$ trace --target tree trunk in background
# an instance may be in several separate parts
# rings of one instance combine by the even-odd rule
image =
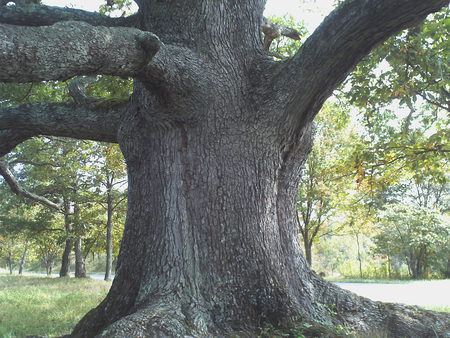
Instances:
[[[82,248],[82,236],[77,236],[74,243],[75,265],[75,278],[86,278],[85,259]],[[74,205],[73,223],[76,231],[81,231],[82,224],[81,223],[80,212],[80,208],[77,202]]]
[[[359,272],[360,278],[363,278],[362,264],[361,251],[359,238],[359,234],[357,233],[355,233],[356,240],[357,244],[357,257],[359,264]]]
[[[107,281],[111,280],[112,265],[113,245],[113,233],[112,235],[113,229],[113,204],[112,189],[112,185],[109,177],[108,176],[107,193],[107,211],[106,234],[106,266],[104,280]]]
[[[78,278],[87,278],[85,266],[85,261],[82,249],[82,239],[81,237],[77,237],[75,241],[74,247],[75,257],[75,277]]]
[[[64,222],[66,234],[67,238],[65,242],[65,245],[61,261],[61,266],[59,274],[60,277],[70,277],[70,266],[71,264],[70,259],[70,255],[73,246],[73,242],[71,238],[73,229],[72,226],[69,214],[70,214],[70,203],[66,198],[64,201]]]
[[[13,274],[13,258],[12,245],[12,240],[9,240],[8,243],[8,252],[7,261],[7,265],[9,269],[10,274]]]
[[[46,271],[47,276],[51,276],[54,263],[54,258],[50,254],[44,259],[45,263]]]
[[[25,248],[22,255],[20,264],[18,273],[21,275],[23,274],[23,271],[25,267],[26,260],[29,244],[29,243],[30,242],[26,241]]]
[[[70,263],[71,265],[70,259],[70,255],[72,250],[73,244],[71,239],[66,239],[65,244],[65,245],[61,261],[61,266],[59,274],[60,277],[70,277]]]

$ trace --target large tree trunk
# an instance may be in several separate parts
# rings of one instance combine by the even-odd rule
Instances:
[[[432,332],[428,324],[438,322],[435,317],[423,321],[403,320],[395,315],[404,308],[393,306],[389,309],[340,289],[326,282],[311,271],[300,250],[296,227],[295,200],[300,169],[310,149],[311,129],[307,126],[288,154],[281,153],[273,132],[257,120],[238,120],[241,113],[252,108],[241,99],[240,89],[227,82],[227,87],[223,88],[208,112],[213,118],[191,125],[179,124],[156,126],[146,123],[135,115],[136,111],[145,109],[146,90],[136,88],[136,107],[121,130],[121,145],[128,165],[129,177],[128,213],[116,276],[109,294],[99,307],[91,311],[75,328],[73,336],[83,337],[101,333],[107,337],[168,336],[213,336],[247,331],[253,336],[264,323],[278,325],[303,318],[342,325],[361,330],[375,328],[403,335],[413,333],[424,337]]]

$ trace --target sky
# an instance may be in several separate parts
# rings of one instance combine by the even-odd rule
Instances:
[[[282,16],[286,14],[289,14],[293,16],[298,20],[304,20],[304,21],[309,32],[311,32],[318,26],[325,16],[327,14],[331,11],[334,0],[267,0],[265,15],[268,16],[273,15]],[[43,0],[43,3],[52,6],[71,7],[94,11],[98,9],[100,4],[104,4],[104,0]]]

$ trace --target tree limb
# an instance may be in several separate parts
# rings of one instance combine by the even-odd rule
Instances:
[[[65,21],[50,26],[30,27],[7,25],[0,25],[0,81],[7,82],[36,82],[48,80],[66,80],[75,76],[100,74],[127,77],[136,76],[150,61],[160,48],[161,43],[156,35],[132,28],[118,27],[95,27],[83,22]]]
[[[75,102],[75,103],[84,105],[95,102],[99,98],[92,97],[86,94],[85,90],[87,86],[96,81],[96,77],[91,76],[89,77],[79,77],[75,79],[70,83],[69,88],[69,93]]]
[[[60,211],[63,205],[59,203],[55,203],[44,197],[36,195],[28,191],[22,187],[20,185],[14,177],[10,170],[9,170],[7,165],[4,161],[0,161],[0,173],[4,178],[10,187],[13,193],[20,195],[39,203],[45,205],[49,207]]]
[[[263,47],[264,51],[269,52],[270,46],[273,40],[281,36],[282,35],[290,38],[294,40],[300,40],[300,33],[296,30],[292,28],[283,25],[277,24],[270,22],[267,18],[263,18],[263,23],[262,21],[261,29],[264,35],[264,43]],[[274,56],[277,57],[279,56]]]
[[[27,164],[35,166],[48,166],[56,168],[60,168],[62,165],[50,162],[38,162],[30,160],[16,159],[9,161],[9,165],[20,164]]]
[[[137,14],[126,17],[112,18],[99,13],[70,8],[64,8],[49,6],[31,4],[26,6],[0,6],[0,23],[7,24],[25,26],[49,26],[62,21],[80,21],[88,23],[94,26],[119,27],[138,27],[139,15]]]
[[[40,102],[27,104],[14,107],[6,107],[0,108],[0,142],[11,136],[14,141],[8,142],[9,146],[0,145],[0,156],[12,150],[13,147],[28,138],[39,135],[50,135],[109,142],[117,142],[116,137],[120,116],[126,108],[127,104],[113,101],[99,101],[94,104],[83,106],[71,103]]]
[[[0,130],[0,157],[1,157],[12,151],[17,145],[21,143],[36,135],[31,131],[22,130],[18,131],[12,130]]]
[[[289,122],[301,127],[307,121],[311,120],[320,109],[325,100],[331,95],[333,91],[355,67],[358,62],[376,46],[403,29],[417,24],[424,20],[429,13],[436,12],[449,3],[448,0],[354,0],[347,0],[331,13],[302,46],[294,57],[280,66],[284,71],[274,79],[274,84],[289,88],[289,98],[286,102]],[[306,107],[301,110],[297,107]]]

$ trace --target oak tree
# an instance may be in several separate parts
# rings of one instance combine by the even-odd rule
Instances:
[[[107,336],[208,336],[244,333],[254,334],[265,322],[277,325],[303,318],[344,325],[356,330],[385,329],[393,336],[427,336],[447,330],[448,315],[408,309],[400,305],[382,305],[356,296],[326,282],[312,272],[301,254],[297,240],[295,200],[300,171],[310,149],[314,117],[330,94],[371,49],[402,29],[418,24],[429,14],[448,4],[449,0],[346,0],[332,12],[291,58],[278,62],[267,56],[260,31],[265,0],[219,0],[136,0],[140,10],[134,16],[115,18],[74,9],[41,6],[28,0],[0,2],[0,82],[36,82],[97,75],[111,75],[134,78],[134,90],[129,100],[109,102],[89,96],[82,89],[89,85],[89,78],[78,78],[71,87],[72,102],[38,102],[0,109],[0,155],[4,155],[26,139],[38,135],[51,135],[119,143],[127,164],[129,188],[127,217],[115,280],[106,299],[82,319],[71,334],[76,337],[87,337],[102,333]]]

